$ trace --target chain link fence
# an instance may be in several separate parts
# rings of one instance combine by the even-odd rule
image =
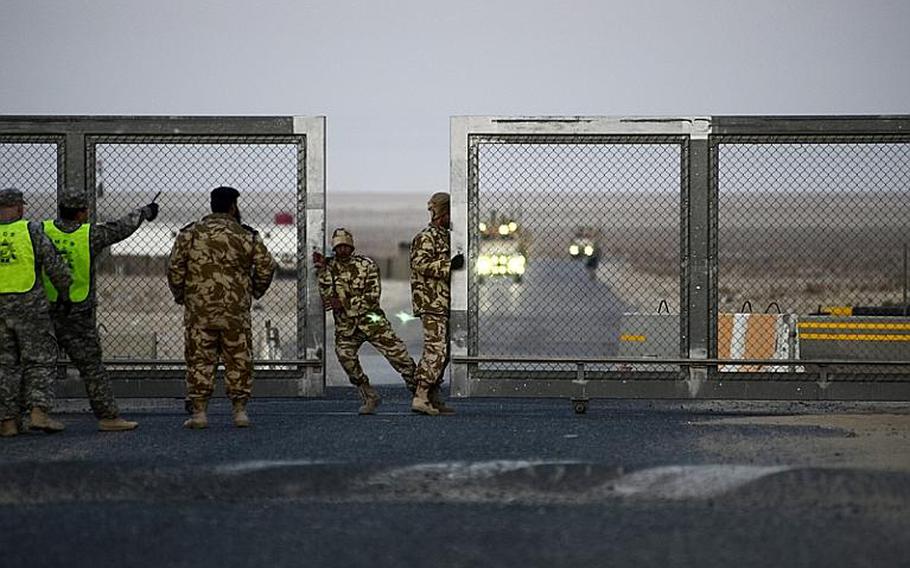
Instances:
[[[166,283],[167,260],[178,230],[210,213],[209,194],[214,187],[227,184],[240,190],[239,205],[243,222],[255,228],[278,263],[279,270],[267,295],[253,303],[252,318],[255,359],[295,359],[297,354],[297,273],[298,207],[303,179],[304,149],[301,137],[170,137],[103,136],[90,138],[87,150],[95,169],[89,179],[95,190],[95,217],[98,222],[113,221],[151,201],[159,191],[160,216],[153,222],[145,222],[133,236],[112,246],[108,254],[96,264],[97,321],[104,341],[106,358],[181,360],[183,355],[182,307],[174,304]]]
[[[453,278],[453,393],[464,396],[536,395],[573,397],[582,406],[589,396],[634,397],[837,399],[904,399],[909,396],[910,322],[908,259],[910,216],[910,142],[908,117],[688,117],[663,119],[587,117],[457,117],[453,119],[452,181],[456,218],[453,240],[471,254],[470,272]]]
[[[774,136],[740,137],[721,136],[715,140],[713,151],[716,166],[717,212],[716,356],[722,359],[778,359],[901,360],[910,360],[910,324],[907,300],[907,252],[910,222],[910,138],[903,136]],[[721,366],[721,372],[804,372],[818,369],[783,363],[779,365]],[[869,373],[906,373],[906,368],[880,366],[863,374],[863,367],[839,368],[843,378],[868,378]]]
[[[118,396],[180,396],[183,392],[183,308],[174,304],[166,283],[167,260],[179,229],[210,213],[209,192],[220,184],[234,186],[242,193],[239,202],[243,222],[255,228],[278,263],[278,272],[268,293],[252,305],[254,364],[257,368],[257,393],[266,396],[312,396],[324,392],[324,315],[313,274],[306,263],[298,263],[299,251],[324,246],[325,198],[325,117],[146,117],[112,116],[0,116],[0,187],[15,186],[26,194],[25,217],[36,221],[57,217],[57,197],[65,187],[89,194],[93,223],[112,222],[147,204],[159,193],[160,216],[153,222],[144,222],[136,232],[93,259],[96,317],[105,359]],[[61,367],[60,395],[81,397],[85,391],[71,372],[67,374],[65,358]]]
[[[680,356],[680,312],[681,196],[686,195],[685,141],[679,137],[609,136],[477,136],[470,137],[469,171],[468,232],[471,263],[468,277],[470,356],[600,358],[657,351]],[[575,376],[574,364],[493,362],[479,364],[473,376]],[[587,372],[671,371],[677,368],[667,365],[590,365]]]
[[[0,135],[0,188],[14,187],[22,191],[26,200],[25,217],[34,220],[42,220],[56,217],[56,203],[58,188],[62,179],[63,159],[63,137],[4,135]]]

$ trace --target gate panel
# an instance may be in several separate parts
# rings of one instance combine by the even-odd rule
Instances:
[[[717,169],[717,295],[718,325],[732,314],[737,325],[717,328],[715,349],[722,358],[738,350],[738,358],[805,360],[910,360],[906,290],[906,254],[910,221],[910,136],[720,136],[713,142]],[[875,379],[877,374],[907,373],[906,367],[834,367],[840,380]],[[817,366],[770,365],[721,369],[733,372],[818,372]],[[776,318],[776,323],[761,330],[762,318]],[[771,317],[761,312],[783,313]]]
[[[910,314],[906,231],[910,223],[910,116],[782,117],[648,118],[563,117],[457,117],[452,120],[453,249],[469,251],[469,271],[452,273],[452,392],[457,395],[569,396],[583,401],[590,397],[624,397],[907,400],[910,396]],[[591,266],[571,260],[586,248],[605,251]]]
[[[26,193],[28,218],[39,219],[56,215],[56,194],[66,186],[84,190],[92,197],[93,220],[107,222],[149,202],[160,191],[161,215],[97,259],[94,274],[98,304],[96,316],[109,369],[118,396],[180,396],[183,392],[183,336],[182,309],[173,303],[166,285],[165,266],[178,229],[210,212],[208,193],[217,185],[231,185],[240,190],[243,221],[255,227],[278,262],[280,271],[267,295],[252,307],[257,395],[320,395],[324,388],[324,312],[316,290],[315,276],[306,262],[297,262],[313,248],[324,247],[325,122],[323,117],[40,117],[0,116],[0,183],[21,188]],[[61,384],[64,396],[81,396],[85,393],[79,382],[68,379]]]
[[[304,187],[298,168],[305,159],[303,138],[221,137],[215,139],[195,137],[167,138],[113,136],[90,138],[88,152],[94,157],[95,173],[89,177],[96,189],[95,216],[98,221],[112,220],[149,201],[160,190],[161,215],[154,222],[144,223],[133,236],[112,246],[109,255],[96,265],[98,304],[96,317],[103,333],[108,339],[108,358],[181,360],[183,356],[182,307],[174,304],[165,280],[168,255],[180,228],[210,213],[209,192],[219,185],[229,185],[239,190],[242,221],[256,229],[280,267],[267,296],[253,302],[252,315],[255,359],[295,359],[298,307],[296,302],[298,194]]]
[[[681,199],[686,193],[686,141],[677,136],[492,136],[478,135],[470,137],[468,220],[470,259],[468,277],[470,356],[493,357],[605,358],[650,349],[671,357],[680,357],[681,247]],[[575,363],[484,362],[470,368],[471,380],[502,380],[534,377],[571,380],[578,376]],[[586,368],[586,377],[647,373],[676,379],[679,369],[672,365],[589,364]],[[522,391],[531,393],[545,385],[533,382]],[[649,317],[666,321],[654,326],[642,322]]]

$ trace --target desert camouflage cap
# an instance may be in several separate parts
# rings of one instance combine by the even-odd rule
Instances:
[[[449,212],[450,197],[448,193],[442,192],[437,192],[431,196],[428,202],[428,210],[432,212],[434,218]]]
[[[332,235],[332,247],[333,249],[338,246],[343,244],[354,247],[354,241],[353,236],[347,229],[339,227],[335,229]]]
[[[24,202],[23,195],[20,190],[13,188],[6,188],[4,189],[0,189],[0,207],[4,207],[16,205]]]
[[[59,206],[74,209],[88,208],[88,199],[85,193],[77,190],[65,190],[59,200]]]

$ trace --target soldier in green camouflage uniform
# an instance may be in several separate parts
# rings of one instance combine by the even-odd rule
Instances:
[[[59,345],[76,367],[84,383],[93,413],[98,420],[98,429],[107,432],[133,430],[139,423],[121,418],[106,371],[102,363],[102,352],[98,332],[94,321],[95,295],[92,289],[94,285],[94,259],[106,248],[132,235],[144,220],[155,220],[159,206],[153,202],[141,208],[130,211],[126,216],[111,222],[87,224],[89,215],[87,195],[70,189],[61,196],[59,204],[59,219],[44,222],[44,230],[68,263],[74,280],[67,294],[72,301],[72,310],[66,313],[57,304],[58,289],[45,277],[45,289],[51,302],[51,312]]]
[[[449,232],[450,228],[449,205],[449,194],[440,192],[432,195],[427,205],[431,215],[431,223],[413,238],[410,249],[410,280],[414,315],[420,317],[424,333],[423,353],[415,374],[418,384],[411,406],[413,411],[429,415],[454,414],[454,410],[445,405],[440,393],[444,370],[448,362],[448,327],[450,303],[450,271],[464,268],[464,257],[460,254],[450,258]]]
[[[381,287],[379,269],[373,260],[367,257],[353,254],[354,248],[353,236],[345,229],[337,228],[332,235],[332,245],[336,256],[327,259],[318,252],[313,252],[313,259],[318,271],[318,283],[324,307],[332,310],[335,322],[335,348],[336,354],[351,383],[357,387],[363,403],[359,410],[360,414],[373,414],[381,401],[381,397],[371,385],[359,362],[357,352],[364,342],[368,342],[376,348],[402,377],[410,390],[414,392],[416,385],[414,381],[415,363],[408,353],[405,344],[395,333],[380,306]]]
[[[63,290],[68,290],[71,282],[70,271],[65,261],[45,234],[40,223],[26,221],[22,218],[24,209],[22,193],[15,189],[0,190],[0,436],[9,437],[19,434],[18,419],[21,405],[30,413],[29,428],[50,433],[63,431],[64,425],[48,416],[54,400],[53,383],[57,353],[57,347],[47,300],[40,275],[44,271],[54,284]],[[69,308],[69,300],[65,293],[58,299],[62,310]]]
[[[270,286],[277,265],[256,231],[240,222],[237,189],[219,186],[211,192],[211,214],[181,230],[171,252],[168,271],[168,283],[176,303],[184,305],[186,376],[187,394],[192,406],[192,416],[184,423],[184,427],[198,429],[207,427],[207,404],[214,391],[215,369],[219,357],[224,361],[226,394],[233,404],[232,418],[236,427],[247,427],[250,421],[245,408],[252,392],[252,337],[250,313],[252,298],[260,299]]]

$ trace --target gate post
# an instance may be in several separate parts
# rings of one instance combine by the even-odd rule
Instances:
[[[298,180],[297,222],[297,335],[298,359],[322,360],[322,367],[304,367],[301,376],[298,394],[304,396],[323,396],[325,388],[326,360],[325,313],[318,288],[316,271],[311,269],[310,252],[315,249],[323,252],[325,243],[325,117],[294,117],[294,134],[306,134],[305,179]],[[299,191],[300,184],[305,184],[303,192]],[[302,165],[298,160],[298,168]]]
[[[710,122],[705,129],[693,129],[690,140],[688,162],[689,190],[686,218],[687,232],[685,239],[684,281],[682,287],[687,297],[685,304],[686,317],[681,318],[683,329],[681,329],[682,347],[689,350],[682,355],[694,360],[710,358],[711,352],[710,346],[712,313],[711,275],[715,265],[711,255],[712,200],[709,170],[711,163],[708,137]],[[707,366],[689,366],[687,383],[690,397],[696,397],[707,376]]]
[[[468,249],[468,133],[469,119],[465,117],[451,117],[450,130],[450,174],[451,250],[454,255],[460,252],[465,254],[465,269],[451,272],[451,298],[449,332],[449,350],[450,362],[456,357],[464,357],[468,355],[468,303],[467,276],[473,265],[475,252]],[[467,364],[456,364],[452,362],[450,366],[451,396],[470,396],[470,388]]]

